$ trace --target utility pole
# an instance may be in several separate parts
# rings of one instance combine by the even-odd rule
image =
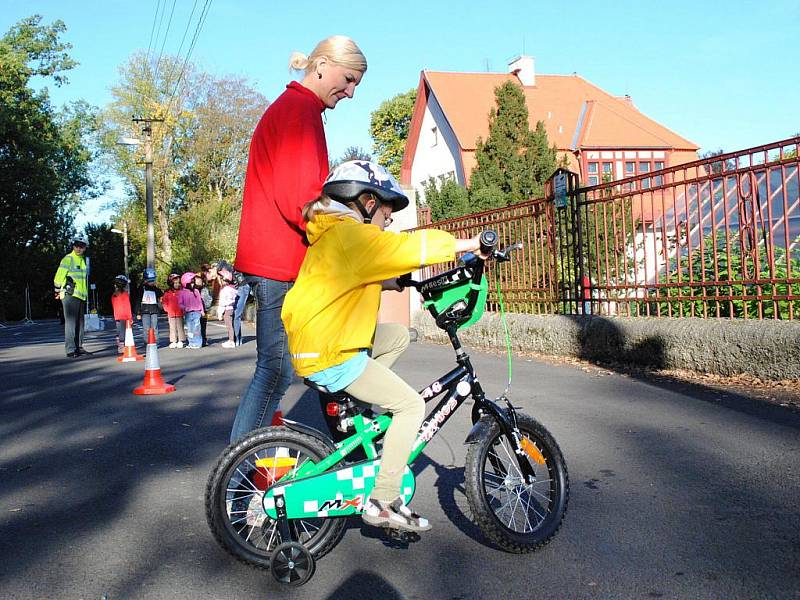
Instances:
[[[142,128],[142,132],[144,137],[145,163],[145,178],[147,233],[147,244],[146,249],[147,263],[147,267],[151,268],[155,268],[155,236],[153,206],[153,192],[152,169],[153,158],[152,153],[152,122],[163,122],[164,119],[154,118],[137,118],[135,117],[131,120],[136,123],[143,123]]]
[[[123,232],[124,254],[124,268],[125,276],[129,279],[128,248],[128,230],[127,221],[123,221]]]

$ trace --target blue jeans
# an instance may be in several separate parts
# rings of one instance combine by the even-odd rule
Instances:
[[[233,323],[234,339],[237,346],[242,345],[241,324],[243,314],[250,291],[250,284],[245,282],[238,287],[237,294],[237,298],[234,305]]]
[[[294,374],[289,355],[288,340],[280,315],[285,296],[294,283],[273,280],[261,277],[248,276],[247,280],[254,291],[257,304],[256,321],[256,335],[257,357],[255,372],[238,408],[231,433],[230,440],[234,442],[254,429],[270,424],[274,413],[291,382]]]
[[[200,319],[201,315],[199,311],[187,311],[184,315],[184,321],[186,325],[188,342],[189,347],[197,348],[202,347],[202,340],[200,326]]]
[[[148,342],[148,329],[153,327],[156,342],[157,344],[159,339],[158,318],[159,317],[158,313],[141,313],[141,322],[145,346]]]

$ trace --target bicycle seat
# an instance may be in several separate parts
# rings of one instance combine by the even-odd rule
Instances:
[[[331,392],[324,386],[319,385],[314,382],[310,379],[304,378],[303,383],[307,386],[323,394],[332,395],[337,394],[332,392]]]

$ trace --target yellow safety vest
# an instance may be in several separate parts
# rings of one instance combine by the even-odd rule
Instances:
[[[73,251],[63,257],[54,278],[54,283],[55,287],[60,289],[64,287],[68,275],[74,280],[75,287],[72,296],[77,299],[86,301],[88,297],[88,273],[85,258],[78,255]]]

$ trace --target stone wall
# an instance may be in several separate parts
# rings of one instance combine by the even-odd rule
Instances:
[[[669,369],[683,369],[712,374],[729,375],[745,373],[765,379],[800,379],[800,323],[769,320],[757,321],[687,318],[626,318],[622,317],[539,315],[507,314],[507,319],[513,350],[534,352],[549,355],[571,356],[589,360],[608,360]],[[460,332],[459,336],[465,346],[505,348],[505,337],[499,315],[486,313],[474,326]],[[437,328],[428,312],[417,312],[412,324],[423,338],[447,343],[447,335]]]

